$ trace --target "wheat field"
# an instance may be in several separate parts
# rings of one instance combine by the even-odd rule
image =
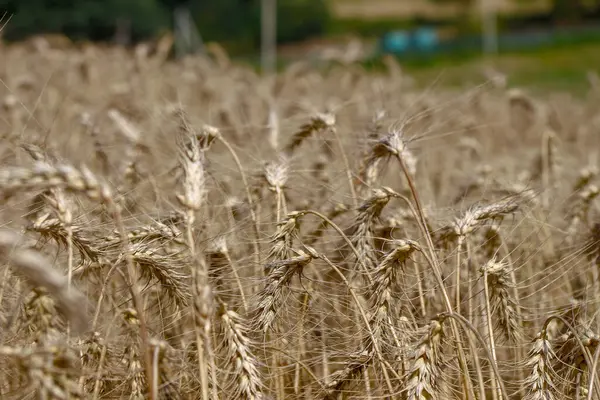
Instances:
[[[384,71],[368,72],[357,65],[334,65],[318,70],[297,62],[276,76],[262,77],[248,67],[230,62],[225,52],[214,46],[210,58],[168,59],[169,41],[128,49],[89,45],[65,46],[39,39],[0,48],[1,219],[0,238],[0,398],[5,399],[485,399],[502,400],[599,399],[598,362],[600,351],[600,221],[598,217],[599,88],[593,78],[583,98],[556,92],[540,98],[497,78],[461,90],[435,85],[417,88],[396,61],[388,59]]]

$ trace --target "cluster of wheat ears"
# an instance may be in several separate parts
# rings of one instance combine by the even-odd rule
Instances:
[[[211,58],[167,59],[169,43],[127,49],[90,46],[63,49],[41,40],[1,48],[0,169],[0,278],[0,397],[4,399],[462,399],[599,399],[600,311],[600,224],[598,219],[597,152],[600,148],[600,91],[591,79],[589,92],[577,98],[559,92],[538,97],[495,80],[469,88],[416,87],[392,59],[383,71],[367,72],[357,65],[336,65],[320,70],[294,63],[276,76],[262,77],[249,68],[231,63],[223,51],[213,47]]]

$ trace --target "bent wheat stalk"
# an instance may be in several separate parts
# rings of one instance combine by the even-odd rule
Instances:
[[[0,234],[0,259],[2,262],[12,266],[19,274],[23,276],[35,286],[46,288],[50,294],[54,297],[72,326],[74,333],[82,332],[87,328],[89,321],[85,306],[87,302],[87,298],[80,292],[72,287],[70,289],[68,278],[62,275],[52,267],[52,265],[42,255],[35,251],[18,247],[19,243],[19,236],[3,230]]]
[[[101,181],[87,168],[83,166],[78,169],[68,164],[62,164],[55,166],[37,162],[31,168],[17,167],[11,167],[0,170],[0,191],[8,195],[24,190],[62,188],[71,192],[82,193],[91,200],[98,201],[106,206],[110,211],[120,237],[127,268],[125,278],[126,284],[130,292],[134,306],[138,312],[140,333],[143,345],[144,361],[145,370],[150,383],[152,374],[151,359],[148,349],[148,339],[147,326],[143,312],[140,294],[135,284],[136,280],[135,268],[129,247],[129,241],[124,226],[119,205],[114,200],[111,189]],[[151,395],[151,400],[155,400]]]

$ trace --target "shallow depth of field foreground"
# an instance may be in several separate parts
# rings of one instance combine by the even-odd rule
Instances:
[[[166,61],[167,42],[130,51],[104,47],[56,48],[42,41],[0,48],[1,219],[0,238],[0,397],[4,399],[529,399],[600,399],[599,367],[600,345],[600,220],[598,216],[599,87],[592,85],[581,99],[558,93],[541,98],[497,80],[456,92],[436,84],[424,90],[414,88],[399,66],[390,60],[385,71],[369,73],[356,66],[333,66],[321,72],[296,63],[272,80],[232,63],[216,49],[211,60]]]

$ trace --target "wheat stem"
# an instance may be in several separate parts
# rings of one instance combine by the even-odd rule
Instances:
[[[496,363],[492,362],[492,357],[491,353],[486,345],[485,341],[481,335],[471,323],[465,318],[462,315],[454,313],[442,313],[441,316],[445,317],[449,317],[456,320],[463,325],[464,328],[468,329],[481,344],[484,350],[492,368],[496,378],[499,386],[499,390],[502,398],[506,400],[510,399],[506,390]]]
[[[488,337],[490,348],[491,355],[492,357],[491,362],[497,366],[496,347],[495,348],[494,332],[492,324],[492,319],[490,303],[490,297],[488,279],[488,274],[487,269],[484,269],[483,274],[484,294],[484,298],[486,317],[487,326],[488,332]],[[498,394],[497,383],[495,377],[492,377],[492,396],[494,400],[498,399]]]
[[[349,187],[353,202],[355,208],[358,208],[358,199],[355,187],[354,186],[354,181],[351,170],[348,158],[342,142],[341,138],[338,133],[336,127],[332,128],[332,129],[337,142],[340,149],[340,153],[345,166]]]
[[[444,298],[446,308],[448,312],[452,312],[452,306],[444,283],[439,268],[439,263],[436,255],[433,249],[435,249],[431,235],[427,226],[427,222],[425,216],[418,193],[414,184],[413,179],[403,159],[400,154],[396,154],[396,158],[400,164],[402,170],[408,183],[412,195],[415,202],[418,217],[419,225],[427,241],[430,258],[428,258],[436,279]],[[464,388],[471,397],[474,398],[473,388],[468,375],[468,369],[458,330],[453,321],[451,321],[451,326],[456,342],[457,340],[458,357],[462,372],[461,374],[463,382]]]
[[[253,241],[254,251],[254,258],[255,258],[257,277],[260,273],[259,269],[261,264],[260,253],[260,238],[257,215],[249,185],[241,162],[236,152],[226,139],[222,135],[218,135],[217,138],[227,149],[233,158],[241,177],[244,186],[249,207],[255,236],[255,240]]]
[[[374,350],[380,362],[385,366],[384,358],[382,354],[377,340],[371,328],[367,315],[358,298],[357,294],[344,275],[335,264],[334,264],[324,255],[319,255],[319,258],[326,262],[336,273],[344,283],[351,295],[355,303],[367,330],[371,341],[372,341]],[[386,368],[384,366],[383,371],[386,382],[391,393],[395,392]]]
[[[591,367],[589,373],[588,392],[586,400],[592,400],[594,391],[594,384],[596,380],[596,371],[598,366],[598,362],[600,358],[600,346],[598,346],[595,351]]]

